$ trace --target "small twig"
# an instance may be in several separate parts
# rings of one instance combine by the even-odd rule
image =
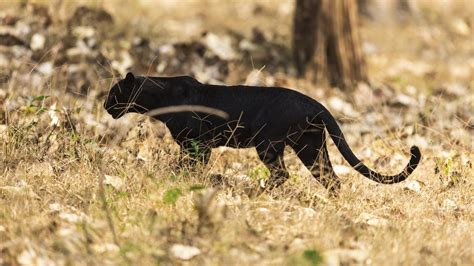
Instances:
[[[180,105],[176,106],[172,106],[159,108],[151,110],[146,113],[145,114],[149,116],[156,116],[168,113],[187,112],[199,112],[206,113],[218,116],[224,119],[228,119],[229,115],[225,112],[221,110],[209,107],[197,105]]]

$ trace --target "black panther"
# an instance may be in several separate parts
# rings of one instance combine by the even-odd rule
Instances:
[[[402,172],[396,175],[382,175],[368,168],[354,155],[334,117],[322,104],[303,94],[293,90],[277,87],[237,86],[226,86],[203,84],[189,76],[167,77],[135,77],[131,72],[112,87],[103,106],[113,118],[117,119],[129,112],[150,114],[156,119],[165,123],[176,142],[180,145],[182,152],[199,161],[207,164],[212,148],[222,146],[241,148],[255,147],[261,160],[270,171],[270,177],[265,186],[265,190],[270,190],[283,184],[289,177],[283,159],[285,146],[290,146],[316,179],[332,192],[336,192],[340,186],[340,182],[331,165],[326,146],[326,130],[340,152],[350,165],[361,174],[378,183],[391,184],[403,181],[414,171],[421,159],[421,154],[418,147],[412,145],[410,161]],[[153,114],[153,110],[167,109],[181,106],[198,106],[220,110],[226,114],[226,116],[203,112],[202,110],[189,110],[185,108],[175,112],[160,112]]]

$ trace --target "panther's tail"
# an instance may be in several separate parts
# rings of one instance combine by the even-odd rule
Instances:
[[[339,151],[351,166],[361,174],[370,179],[379,183],[388,184],[398,183],[404,180],[414,171],[421,159],[421,152],[417,146],[412,146],[410,150],[411,154],[411,157],[409,162],[405,168],[401,173],[392,176],[382,175],[372,170],[362,163],[354,154],[350,148],[342,132],[335,119],[326,108],[323,107],[323,113],[319,114],[326,128]]]

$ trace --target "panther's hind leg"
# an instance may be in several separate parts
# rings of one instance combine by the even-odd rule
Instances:
[[[304,133],[301,137],[296,140],[296,142],[291,145],[297,155],[306,167],[310,170],[313,177],[317,180],[327,189],[332,193],[336,193],[339,189],[341,185],[340,181],[334,171],[331,163],[329,159],[328,150],[327,152],[325,133],[323,129],[322,131]]]
[[[289,174],[285,166],[283,159],[284,149],[285,145],[283,141],[275,142],[269,141],[265,141],[256,146],[258,155],[260,159],[270,171],[270,179],[266,182],[264,190],[269,191],[275,188],[280,186],[288,180]]]

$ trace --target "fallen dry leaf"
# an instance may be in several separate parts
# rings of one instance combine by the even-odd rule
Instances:
[[[379,227],[383,227],[388,225],[388,220],[377,216],[372,214],[363,212],[364,213],[361,213],[355,221],[356,223],[360,223],[365,224],[370,226]]]
[[[44,48],[46,40],[45,36],[39,33],[36,33],[32,36],[30,44],[30,48],[33,50],[40,50]]]
[[[419,182],[416,180],[410,180],[405,183],[405,189],[411,191],[418,193],[420,193],[422,188],[420,182]]]
[[[363,265],[368,260],[369,256],[367,251],[358,249],[351,249],[337,248],[339,249],[334,249],[324,252],[325,264],[329,266],[352,265]]]
[[[455,201],[448,198],[444,200],[442,204],[442,208],[446,210],[453,210],[458,208],[458,207]]]
[[[103,253],[112,252],[112,253],[117,252],[120,250],[120,247],[113,243],[105,243],[101,244],[94,244],[93,247],[94,251],[101,254]]]
[[[57,263],[49,258],[47,256],[38,254],[35,250],[31,249],[26,249],[21,252],[17,258],[18,263],[21,265],[57,265]]]
[[[345,101],[339,97],[334,96],[329,99],[329,105],[333,111],[339,112],[348,117],[353,118],[360,116],[360,113],[353,108],[351,104]]]
[[[201,250],[195,247],[178,244],[174,244],[170,249],[171,254],[175,257],[182,260],[189,260],[198,255],[201,254]]]
[[[333,170],[334,168],[334,172],[338,175],[346,175],[351,173],[352,171],[353,173],[353,169],[344,165],[334,165]]]
[[[104,175],[105,179],[104,180],[104,184],[109,185],[116,189],[117,190],[121,190],[123,186],[123,182],[121,178],[117,176],[108,175]]]
[[[237,58],[237,55],[235,51],[232,46],[231,39],[229,36],[219,36],[213,33],[207,33],[205,36],[205,43],[210,50],[220,58],[224,60],[232,60]]]

